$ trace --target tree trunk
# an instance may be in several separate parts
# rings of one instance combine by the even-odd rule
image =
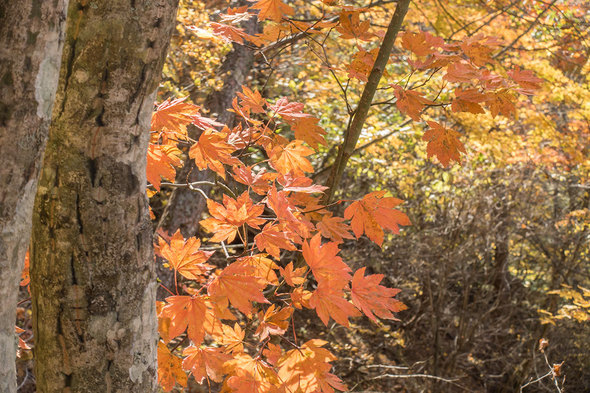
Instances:
[[[48,143],[33,215],[33,235],[31,247],[31,281],[35,343],[35,373],[38,392],[156,392],[156,354],[157,332],[152,234],[145,189],[146,156],[151,112],[171,32],[175,24],[176,0],[157,0],[146,2],[107,0],[92,2],[77,0],[70,3],[63,59]]]
[[[3,279],[0,288],[0,393],[16,392],[15,358],[16,350],[14,330],[19,279],[30,236],[33,204],[43,153],[47,139],[50,118],[59,76],[67,0],[56,0],[52,2],[44,2],[37,0],[21,0],[17,2],[0,2],[0,185],[0,273]]]

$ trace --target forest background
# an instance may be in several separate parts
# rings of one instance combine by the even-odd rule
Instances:
[[[337,197],[346,202],[331,206],[334,216],[351,216],[345,212],[349,203],[375,191],[387,190],[405,203],[396,207],[409,217],[399,234],[359,236],[339,221],[337,229],[321,231],[340,244],[340,255],[354,272],[366,265],[366,274],[383,274],[382,284],[402,291],[395,297],[407,306],[395,308],[397,321],[352,318],[349,330],[332,321],[324,323],[320,311],[297,310],[289,326],[277,325],[266,336],[289,330],[289,335],[301,343],[313,338],[324,339],[334,356],[332,373],[340,377],[351,391],[556,391],[583,392],[590,389],[590,186],[588,152],[590,134],[589,7],[582,1],[412,1],[362,133],[338,185]],[[316,137],[307,135],[303,139],[316,150],[304,160],[315,168],[314,184],[326,184],[353,107],[356,106],[375,59],[380,42],[397,2],[350,3],[346,9],[334,2],[319,2],[315,8],[305,2],[288,3],[293,12],[278,11],[293,19],[288,30],[276,27],[272,14],[264,25],[255,16],[240,20],[236,15],[245,11],[227,12],[228,3],[218,1],[181,1],[158,98],[158,111],[166,111],[166,102],[200,107],[184,107],[182,110],[201,121],[186,125],[188,138],[199,141],[204,129],[240,125],[237,96],[243,102],[253,97],[259,105],[263,96],[277,108],[277,99],[302,103]],[[153,138],[148,157],[149,192],[157,243],[159,283],[175,292],[179,286],[191,293],[190,285],[171,270],[164,245],[174,241],[173,235],[178,229],[184,238],[208,240],[220,229],[205,220],[214,216],[202,193],[218,200],[228,187],[237,191],[251,174],[240,179],[219,174],[223,169],[202,167],[182,139],[171,144],[159,135]],[[508,102],[495,106],[469,88],[457,91],[452,83],[471,83],[476,68],[455,72],[455,80],[439,72],[446,65],[430,68],[425,59],[441,46],[433,36],[460,48],[478,67],[494,62],[516,83]],[[23,288],[18,312],[18,326],[24,329],[18,367],[21,390],[33,389],[30,352],[26,342],[32,340],[28,293]],[[223,379],[207,368],[198,387],[194,378],[162,376],[179,372],[162,365],[160,377],[164,390],[208,391]],[[450,140],[457,144],[447,152],[427,146],[426,129],[436,130],[435,122],[458,132]],[[210,265],[224,266],[228,258],[239,255],[240,241],[204,249]],[[166,355],[177,358],[188,343],[185,336],[167,340]],[[301,134],[286,117],[277,127],[278,134],[299,139]],[[160,289],[160,321],[165,320],[166,290]],[[334,23],[343,14],[353,22],[348,28]],[[233,8],[251,4],[230,4]]]

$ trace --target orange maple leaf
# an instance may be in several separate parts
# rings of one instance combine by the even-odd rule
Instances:
[[[297,243],[301,243],[302,238],[308,238],[313,227],[311,223],[303,218],[298,210],[289,200],[285,191],[277,191],[274,185],[273,185],[267,195],[266,202],[267,206],[275,212],[278,221],[281,223],[288,234],[291,240]]]
[[[541,84],[545,81],[542,79],[537,77],[532,71],[528,70],[520,70],[520,67],[516,66],[513,70],[509,71],[508,74],[522,89],[518,89],[519,92],[526,95],[534,95],[535,91],[541,88]]]
[[[272,149],[269,155],[270,162],[272,165],[279,173],[284,174],[291,172],[298,176],[304,176],[304,172],[314,172],[313,168],[310,162],[305,157],[315,153],[312,149],[303,145],[303,142],[299,140],[295,140],[284,146],[278,145]]]
[[[281,275],[284,277],[288,285],[293,286],[301,285],[305,280],[304,275],[307,269],[304,267],[302,267],[295,269],[292,261],[284,268],[280,268]]]
[[[239,160],[231,155],[236,149],[226,141],[226,134],[209,129],[203,132],[199,138],[199,141],[192,146],[189,151],[189,157],[195,160],[195,164],[201,171],[208,167],[225,179],[225,169],[223,164],[232,165],[240,164]]]
[[[262,231],[255,236],[254,240],[257,248],[262,252],[266,251],[267,252],[274,257],[278,259],[280,258],[280,249],[292,251],[297,249],[291,242],[285,231],[281,230],[279,225],[273,225],[269,223],[264,227]]]
[[[354,237],[349,233],[350,226],[344,222],[344,219],[340,217],[333,217],[329,215],[322,216],[322,221],[316,224],[317,228],[324,237],[329,238],[335,242],[339,243],[343,241],[343,239],[351,239]]]
[[[497,92],[492,92],[487,94],[486,104],[488,107],[493,117],[495,117],[499,114],[507,117],[516,112],[516,108],[514,102],[514,98],[509,91],[505,90],[501,90]]]
[[[273,368],[258,356],[254,358],[244,353],[237,355],[225,364],[224,368],[225,372],[234,374],[227,379],[227,385],[231,388],[233,393],[252,393],[257,392],[279,393],[283,391],[277,388],[281,385]]]
[[[243,342],[245,336],[245,332],[238,323],[235,323],[233,328],[227,325],[222,325],[222,330],[217,334],[213,336],[217,342],[225,347],[225,352],[237,353],[241,353],[244,349]]]
[[[263,354],[266,358],[268,363],[275,366],[282,355],[282,350],[280,346],[270,342],[267,344],[267,348],[263,350]]]
[[[210,296],[221,297],[226,297],[232,305],[246,315],[250,315],[252,308],[251,302],[254,301],[261,303],[269,303],[262,292],[266,284],[260,281],[255,274],[256,270],[252,267],[237,263],[232,263],[227,267],[209,284],[208,293]]]
[[[265,113],[264,107],[269,104],[265,100],[261,95],[258,90],[251,91],[247,86],[242,86],[243,93],[241,92],[237,92],[237,96],[241,99],[241,103],[242,107],[247,108],[254,113]]]
[[[409,50],[418,56],[426,56],[434,53],[437,51],[433,47],[439,47],[445,44],[442,38],[434,36],[427,32],[422,31],[417,33],[410,32],[406,32],[401,35],[402,41],[402,45],[405,49]]]
[[[461,82],[470,83],[474,79],[479,79],[481,76],[481,72],[476,68],[470,64],[466,62],[461,61],[450,64],[447,68],[447,73],[443,78],[451,82]]]
[[[334,389],[346,391],[346,387],[338,377],[330,373],[331,366],[330,362],[338,359],[326,349],[321,347],[327,344],[326,341],[314,339],[316,340],[310,340],[301,346],[301,348],[289,351],[280,358],[277,364],[279,368],[278,376],[289,392],[317,392],[334,393]]]
[[[464,53],[478,66],[484,66],[488,63],[492,63],[493,61],[491,54],[494,49],[490,46],[497,45],[496,40],[489,37],[487,37],[480,33],[474,36],[465,38],[462,42],[460,46]]]
[[[225,362],[231,359],[230,355],[226,354],[219,348],[210,347],[208,348],[200,348],[194,345],[192,345],[184,349],[183,354],[185,358],[182,365],[185,370],[190,370],[194,377],[197,383],[202,383],[205,378],[209,378],[216,382],[221,382],[223,377],[223,367]]]
[[[25,286],[29,285],[30,281],[30,273],[29,266],[30,262],[29,254],[29,250],[27,250],[24,261],[24,264],[23,269],[21,273],[21,280],[19,285],[21,286]]]
[[[397,289],[388,288],[379,284],[385,275],[379,274],[365,276],[366,266],[355,272],[351,286],[351,297],[354,304],[358,308],[373,321],[377,320],[376,316],[385,319],[396,319],[392,313],[401,311],[407,308],[403,303],[393,298],[401,291]]]
[[[280,335],[284,334],[288,327],[290,318],[293,312],[293,308],[289,307],[276,309],[274,303],[264,312],[258,312],[259,325],[254,335],[258,336],[261,341],[265,339],[270,335]]]
[[[171,181],[175,181],[176,171],[175,167],[180,166],[182,162],[180,156],[182,153],[175,145],[159,145],[150,143],[148,148],[146,172],[148,182],[152,184],[156,190],[160,191],[161,177]]]
[[[361,315],[351,302],[345,299],[344,292],[336,287],[332,287],[330,282],[326,284],[319,284],[317,289],[312,294],[309,300],[310,307],[314,309],[326,327],[330,318],[330,317],[340,324],[347,327],[349,326],[348,318]]]
[[[181,387],[187,387],[188,377],[182,367],[182,359],[172,354],[163,342],[159,342],[157,350],[158,372],[158,382],[164,391],[167,392],[171,391],[177,382]]]
[[[394,93],[397,98],[396,105],[401,112],[411,117],[415,121],[420,121],[420,116],[422,111],[425,106],[430,104],[434,104],[434,102],[425,98],[418,92],[410,90],[404,90],[401,86],[397,85],[392,85],[394,89]]]
[[[326,145],[327,143],[324,137],[327,133],[323,128],[318,125],[319,119],[312,116],[299,118],[291,124],[296,139],[304,141],[312,147],[316,149],[321,145]]]
[[[250,7],[253,9],[257,9],[261,11],[258,14],[258,20],[261,21],[267,19],[271,19],[272,21],[279,22],[282,20],[284,14],[289,16],[294,14],[294,9],[290,6],[286,4],[281,0],[260,0],[255,2],[256,3]],[[248,0],[251,1],[256,1],[254,0]]]
[[[267,222],[263,219],[258,217],[264,210],[264,206],[260,205],[255,205],[252,201],[247,191],[235,199],[223,194],[223,205],[216,202],[211,199],[206,200],[209,212],[212,217],[206,219],[199,222],[204,229],[215,234],[210,240],[214,242],[220,242],[226,240],[230,242],[234,240],[239,228],[246,224],[255,229],[259,229],[259,225]]]
[[[366,82],[368,81],[368,77],[372,69],[378,53],[379,48],[376,48],[370,51],[367,51],[361,48],[354,54],[351,63],[347,65],[346,69],[349,78],[355,78],[361,81]]]
[[[391,197],[384,197],[387,191],[383,190],[373,192],[364,196],[361,200],[353,202],[344,212],[344,217],[351,220],[351,224],[354,234],[358,239],[364,233],[373,241],[378,245],[382,245],[384,237],[383,228],[391,230],[395,233],[399,233],[399,225],[405,226],[410,225],[410,221],[407,215],[394,208],[404,201]]]
[[[162,310],[161,315],[170,319],[169,334],[170,341],[187,330],[188,338],[196,345],[200,345],[204,339],[205,329],[206,315],[211,315],[211,311],[208,306],[204,296],[171,296],[165,299],[167,303]]]
[[[250,267],[254,269],[253,274],[260,279],[262,284],[267,285],[278,285],[278,278],[274,270],[278,270],[281,268],[271,260],[272,259],[267,258],[267,254],[257,254],[255,255],[245,256],[237,259],[235,263]]]
[[[312,308],[309,303],[309,299],[311,298],[312,293],[306,290],[301,287],[296,287],[291,293],[290,297],[291,297],[293,307],[300,309],[304,307],[308,308]]]
[[[360,23],[360,10],[344,10],[340,13],[339,20],[339,25],[335,28],[341,35],[341,39],[358,39],[364,41],[368,41],[375,37],[375,34],[369,33],[368,30],[370,27],[370,20],[367,19]]]
[[[459,140],[460,134],[453,130],[444,127],[437,122],[429,121],[427,123],[431,128],[426,131],[422,139],[428,142],[427,147],[427,153],[428,157],[435,155],[443,166],[449,166],[451,160],[461,163],[460,153],[466,153],[464,146]]]
[[[244,39],[247,35],[244,31],[244,29],[229,25],[213,22],[208,25],[211,27],[213,34],[222,38],[226,43],[235,42],[239,44],[244,44]]]
[[[452,102],[451,107],[454,112],[468,112],[476,114],[485,112],[479,103],[486,100],[486,95],[481,93],[480,93],[478,89],[472,88],[468,89],[456,88],[455,93],[456,98]]]
[[[292,172],[284,175],[278,176],[277,180],[283,187],[283,191],[290,192],[315,193],[322,192],[327,189],[327,187],[315,184],[313,184],[313,180],[307,177],[303,176],[294,177]]]
[[[193,121],[193,116],[199,114],[199,107],[195,105],[185,102],[185,98],[182,98],[170,101],[169,99],[161,103],[153,114],[151,121],[151,130],[157,132],[168,131],[174,133],[179,139],[186,139],[186,126]]]
[[[278,115],[286,121],[290,122],[294,121],[299,118],[309,117],[309,115],[303,112],[304,104],[297,102],[291,102],[285,97],[281,97],[276,101],[274,105],[270,105],[269,109],[273,114]]]
[[[160,255],[168,261],[172,269],[188,279],[193,280],[202,280],[202,276],[214,267],[205,263],[213,253],[213,251],[198,251],[201,244],[201,240],[194,237],[185,240],[179,230],[170,238],[170,244],[164,243],[160,246]]]
[[[252,166],[249,167],[240,165],[234,167],[232,177],[238,182],[248,186],[258,195],[265,195],[270,188],[270,182],[274,180],[278,175],[275,173],[268,173],[263,169],[255,174],[252,170]]]
[[[351,278],[350,274],[351,270],[337,254],[339,253],[338,243],[330,242],[321,245],[321,236],[318,232],[309,242],[304,242],[302,248],[302,253],[306,262],[310,267],[315,278],[318,282],[319,287],[325,284],[336,289],[340,289],[347,285]]]

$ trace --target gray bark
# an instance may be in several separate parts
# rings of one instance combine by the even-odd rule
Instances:
[[[16,316],[16,305],[19,288],[19,279],[31,231],[31,216],[41,161],[47,138],[48,130],[59,74],[67,0],[42,1],[38,0],[9,1],[0,2],[0,217],[0,273],[2,280],[0,287],[0,393],[16,392],[15,356],[16,352],[16,340],[14,328]]]
[[[106,0],[93,2],[71,0],[62,65],[50,132],[34,210],[31,250],[31,287],[33,298],[33,324],[35,339],[35,373],[38,392],[155,392],[157,328],[155,312],[155,286],[151,226],[145,189],[146,156],[151,113],[162,66],[175,20],[177,0],[134,1]]]

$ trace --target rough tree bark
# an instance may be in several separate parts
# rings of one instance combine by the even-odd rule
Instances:
[[[206,99],[204,107],[220,122],[232,128],[235,117],[235,113],[227,111],[231,107],[232,101],[240,87],[244,84],[254,65],[254,51],[242,45],[234,44],[232,51],[226,55],[219,71],[223,79],[222,89],[211,92]],[[178,228],[185,237],[195,236],[199,227],[199,221],[206,206],[206,202],[200,194],[186,188],[177,188],[172,192],[169,203],[164,213],[161,227],[167,232],[174,233]],[[178,172],[177,176],[178,182],[192,182],[206,180],[211,176],[212,172],[208,170],[201,171],[197,169],[193,160],[187,160],[184,166]],[[257,26],[256,18],[252,18],[245,23],[244,29],[249,34],[255,34]],[[204,190],[207,194],[210,188],[205,186]],[[243,6],[248,2],[243,1],[238,4]]]
[[[43,152],[45,147],[59,73],[61,57],[67,0],[59,0],[43,2],[36,0],[23,0],[16,2],[0,2],[0,185],[0,273],[2,277],[0,288],[0,393],[16,392],[15,357],[16,351],[14,327],[19,278],[30,236],[32,209]]]
[[[145,190],[146,181],[145,172],[150,119],[161,70],[175,20],[177,0],[134,1],[108,0],[94,2],[72,0],[68,9],[68,22],[61,70],[47,148],[34,209],[31,251],[31,281],[35,343],[35,373],[38,392],[155,392],[157,328],[155,312],[155,285],[151,227]]]

